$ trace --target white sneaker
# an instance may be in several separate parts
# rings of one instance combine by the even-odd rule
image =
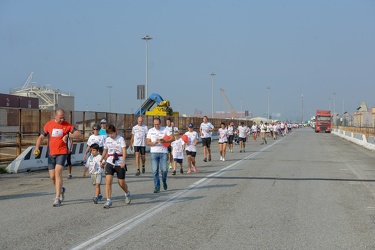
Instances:
[[[225,161],[225,158],[222,158],[222,161]]]
[[[223,159],[222,155],[221,157],[220,155],[220,161],[224,160]]]

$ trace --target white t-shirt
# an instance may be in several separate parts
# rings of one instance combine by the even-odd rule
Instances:
[[[260,132],[266,132],[266,125],[264,124],[260,124]]]
[[[91,147],[91,145],[96,143],[97,145],[98,143],[99,147],[103,147],[104,146],[105,138],[103,136],[99,135],[93,135],[95,134],[91,135],[90,136],[87,142],[87,145]]]
[[[251,128],[251,130],[253,133],[257,133],[257,128],[258,128],[256,124],[253,124]]]
[[[247,136],[247,132],[248,134],[249,128],[246,126],[242,126],[242,125],[238,127],[239,137],[244,138],[248,137]]]
[[[110,138],[112,137],[107,137],[105,141],[104,148],[104,149],[108,149],[108,156],[106,162],[114,165],[119,166],[120,164],[123,160],[122,151],[123,153],[122,148],[126,148],[126,143],[123,137],[119,135],[117,135],[115,139]],[[119,158],[114,164],[113,162],[113,154],[116,153],[117,153]]]
[[[212,133],[212,132],[207,131],[213,129],[214,127],[210,122],[206,122],[205,124],[204,122],[200,124],[200,128],[201,132],[202,133],[201,138],[210,138]]]
[[[228,135],[233,135],[234,133],[234,126],[228,126],[227,131],[228,129]]]
[[[86,163],[85,167],[89,169],[88,170],[90,174],[95,174],[103,172],[100,166],[101,155],[99,154],[96,156],[94,157],[91,153]]]
[[[220,128],[219,127],[218,132],[219,143],[223,143],[228,141],[228,137],[227,139],[228,133],[228,129],[224,128],[225,129]]]
[[[180,138],[179,139],[172,142],[171,145],[172,149],[172,153],[173,159],[184,159],[183,145],[186,143]]]
[[[160,139],[161,139],[166,135],[168,135],[166,130],[165,127],[160,127],[160,129],[158,130],[154,127],[150,129],[149,128],[146,138],[151,140],[151,142],[155,142]],[[150,152],[153,153],[168,153],[168,148],[163,146],[162,143],[158,143],[155,145],[150,147]]]
[[[169,126],[170,127],[166,126],[165,128],[167,132],[167,135],[169,135],[173,134],[174,131],[178,131],[178,127],[173,126],[175,127]]]
[[[143,125],[139,126],[140,125],[137,125],[132,128],[132,133],[134,136],[134,140],[133,145],[136,146],[140,146],[145,147],[146,145],[145,140],[148,130],[147,126]]]
[[[189,132],[189,131],[184,134],[188,136],[188,141],[185,148],[186,150],[192,152],[196,152],[197,150],[195,145],[194,147],[194,145],[196,141],[199,137],[197,132],[195,131]]]

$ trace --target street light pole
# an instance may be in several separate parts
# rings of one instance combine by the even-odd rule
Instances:
[[[211,111],[212,114],[211,118],[215,117],[214,116],[214,77],[216,74],[212,72],[210,75],[212,76],[212,111],[211,109],[212,113]]]
[[[145,89],[145,98],[148,98],[148,40],[154,39],[147,35],[144,37],[140,39],[147,41],[146,42],[146,81],[145,86],[146,84]]]
[[[335,97],[336,93],[334,91],[333,96],[333,115],[334,119],[333,124],[336,125],[336,121],[335,108]]]
[[[270,118],[270,114],[269,116],[270,113],[269,100],[269,92],[271,88],[269,86],[267,87],[268,97],[268,110],[267,121],[267,123]]]
[[[109,112],[112,112],[112,105],[111,94],[111,90],[113,86],[107,86],[107,87],[109,90]]]
[[[303,105],[304,100],[303,97],[303,93],[301,97],[302,97],[302,113],[301,120],[302,126],[304,122],[303,123],[303,118],[304,114]]]

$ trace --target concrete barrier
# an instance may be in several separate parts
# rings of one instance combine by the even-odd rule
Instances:
[[[362,146],[370,150],[375,150],[375,138],[373,137],[369,137],[368,141],[365,136],[365,135],[357,133],[350,132],[341,130],[342,129],[333,129],[332,132],[332,134],[334,134],[340,137],[357,144]]]
[[[33,154],[35,147],[29,147],[23,152],[11,163],[7,167],[7,171],[10,173],[16,173],[46,169],[48,168],[47,146],[41,146],[39,149],[40,153],[37,157]],[[87,144],[84,142],[80,142],[78,143],[73,143],[72,150],[71,160],[72,164],[78,164],[82,162],[84,153],[86,149]]]

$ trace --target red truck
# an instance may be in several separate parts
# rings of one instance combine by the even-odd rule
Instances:
[[[315,127],[315,131],[316,133],[321,132],[330,133],[331,131],[331,127],[332,119],[330,110],[317,110],[315,120],[316,122]]]

